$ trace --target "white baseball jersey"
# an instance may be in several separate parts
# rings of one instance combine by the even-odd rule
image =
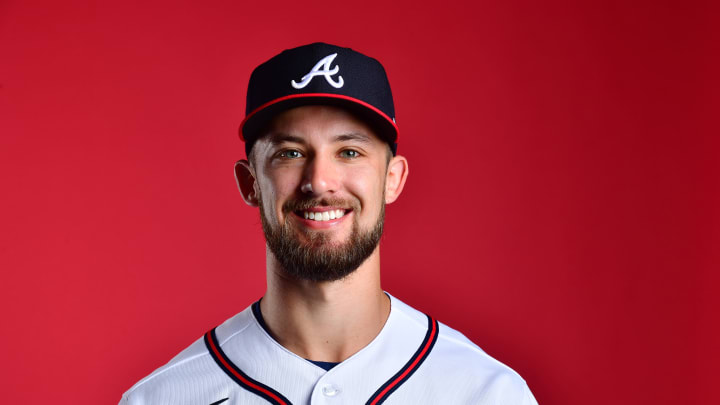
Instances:
[[[463,335],[391,296],[391,310],[388,320],[376,338],[364,348],[328,371],[284,348],[271,337],[249,307],[209,332],[170,361],[136,384],[123,395],[120,404],[155,405],[326,404],[433,404],[538,405],[522,377],[512,370],[489,356]]]

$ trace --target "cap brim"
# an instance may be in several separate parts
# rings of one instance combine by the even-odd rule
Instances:
[[[246,142],[254,142],[260,133],[273,117],[282,112],[292,108],[308,105],[330,105],[344,108],[352,112],[378,132],[377,135],[387,142],[395,155],[398,135],[398,129],[393,119],[375,107],[358,99],[342,95],[327,93],[309,93],[286,96],[276,99],[262,105],[247,115],[240,125],[240,138]]]

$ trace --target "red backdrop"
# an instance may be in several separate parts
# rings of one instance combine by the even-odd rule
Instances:
[[[244,92],[253,66],[283,49],[319,40],[350,46],[384,62],[395,93],[400,137],[399,152],[409,158],[411,173],[403,196],[388,208],[383,248],[383,288],[465,333],[489,353],[519,371],[542,404],[706,404],[715,394],[719,362],[717,308],[720,183],[718,129],[718,35],[711,7],[702,2],[612,1],[392,2],[137,2],[26,2],[0,1],[0,246],[2,326],[0,337],[0,395],[3,403],[115,404],[122,392],[214,326],[260,297],[264,290],[264,247],[257,211],[244,205],[234,185],[232,164],[245,155],[235,132],[244,112]]]

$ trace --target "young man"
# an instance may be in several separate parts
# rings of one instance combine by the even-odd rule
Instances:
[[[136,404],[489,404],[528,405],[537,403],[520,375],[493,359],[458,332],[405,304],[381,290],[379,240],[383,230],[384,206],[399,198],[408,174],[408,161],[396,153],[397,131],[392,97],[384,69],[378,61],[346,48],[317,43],[285,51],[256,68],[251,77],[247,96],[247,115],[240,128],[248,159],[239,161],[234,168],[240,191],[247,204],[258,207],[266,240],[267,291],[263,298],[216,328],[126,392],[120,403]]]

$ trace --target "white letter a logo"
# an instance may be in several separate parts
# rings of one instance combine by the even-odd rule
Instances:
[[[338,76],[336,81],[331,77],[339,72],[339,67],[337,64],[332,70],[330,66],[337,54],[335,53],[325,57],[315,64],[311,71],[302,77],[301,81],[298,84],[295,80],[291,80],[291,85],[296,89],[301,89],[307,86],[314,77],[319,76],[324,76],[328,83],[335,88],[341,88],[344,84],[343,76]]]

